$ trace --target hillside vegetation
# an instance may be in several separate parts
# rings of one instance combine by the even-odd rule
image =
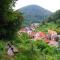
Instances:
[[[43,41],[43,39],[39,40],[40,41],[36,40],[38,41],[31,40],[31,37],[26,33],[22,33],[18,34],[18,32],[21,27],[22,21],[23,21],[23,17],[22,13],[16,12],[18,11],[13,11],[12,7],[15,5],[16,0],[1,0],[0,3],[0,8],[1,6],[0,11],[0,60],[60,60],[60,46],[58,47],[56,47],[50,46]],[[39,27],[34,31],[39,31],[37,32],[42,31],[43,31],[47,33],[48,29],[50,29],[55,30],[59,35],[60,33],[60,23],[59,25],[60,19],[60,10],[58,11],[51,16],[40,24]],[[13,50],[14,55],[13,56],[8,54],[7,55],[8,50],[10,47],[11,46],[7,47],[9,45],[6,43],[10,43],[11,41],[14,47],[15,46],[17,48],[18,52],[14,53],[14,52]],[[11,50],[8,51],[11,52]]]
[[[31,41],[30,37],[25,33],[21,33],[21,35],[19,36],[15,36],[15,38],[14,39],[9,42],[11,42],[15,45],[14,46],[18,48],[19,52],[17,53],[14,54],[16,55],[12,56],[14,57],[7,55],[6,45],[7,41],[5,41],[1,40],[0,43],[0,53],[1,51],[0,56],[0,60],[59,60],[60,58],[60,53],[58,52],[60,52],[59,48],[49,46],[49,45],[42,41]]]
[[[0,59],[3,60],[60,60],[60,47],[54,47],[50,46],[44,42],[42,41],[32,41],[30,37],[25,33],[21,33],[19,36],[17,33],[17,35],[13,37],[10,41],[11,42],[15,45],[14,46],[18,48],[19,52],[17,53],[12,57],[11,57],[7,55],[7,51],[5,47],[6,47],[6,43],[10,42],[9,41],[8,39],[8,41],[4,40],[6,41],[1,40],[0,43],[0,51],[1,51],[0,55]],[[43,26],[43,24],[39,26],[40,27],[35,30],[37,31],[40,32],[38,31],[43,31],[47,33],[48,28],[49,29],[56,30],[54,29],[59,29],[58,26],[59,25],[57,25],[53,22],[49,22],[51,23],[45,23]],[[58,31],[58,33],[59,33],[59,32]]]
[[[45,23],[48,22],[46,23],[51,22],[52,22],[56,25],[55,28],[56,26],[58,27],[56,28],[55,29],[55,32],[56,30],[59,35],[60,33],[60,10],[58,10],[49,17],[47,18],[49,19],[46,19]],[[54,29],[54,27],[52,28]],[[52,25],[53,27],[53,24]]]

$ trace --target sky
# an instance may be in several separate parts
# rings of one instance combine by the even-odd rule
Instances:
[[[55,11],[60,9],[60,0],[18,0],[15,5],[15,8],[14,9],[16,10],[25,6],[32,5],[37,5],[42,7],[52,12],[56,12]]]

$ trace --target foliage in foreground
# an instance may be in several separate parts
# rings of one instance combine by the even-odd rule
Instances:
[[[8,42],[1,40],[0,43],[0,53],[1,51],[0,56],[0,60],[60,60],[60,52],[59,54],[60,50],[58,50],[59,48],[49,46],[49,45],[42,41],[35,41],[31,40],[29,36],[25,33],[21,33],[18,37],[18,35],[14,37],[16,38],[12,38],[14,39],[10,41],[13,42],[14,45],[18,48],[19,52],[20,53],[16,53],[15,56],[11,57],[6,54],[6,51],[7,53],[5,46],[6,48],[6,43]]]
[[[12,37],[14,33],[15,35],[16,31],[18,31],[21,26],[21,24],[23,20],[23,18],[22,13],[16,12],[18,11],[13,11],[12,7],[16,6],[15,5],[15,2],[18,0],[0,0],[0,39],[3,38],[11,38],[11,35]]]

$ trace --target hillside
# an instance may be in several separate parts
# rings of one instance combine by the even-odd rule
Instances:
[[[55,22],[55,23],[60,25],[60,10],[57,10],[57,11],[52,14],[52,15],[47,18],[47,22]]]
[[[28,6],[23,7],[19,9],[18,10],[18,11],[23,13],[24,17],[24,25],[28,25],[32,23],[37,23],[43,20],[47,17],[51,15],[53,13],[39,6],[35,5],[30,5]]]

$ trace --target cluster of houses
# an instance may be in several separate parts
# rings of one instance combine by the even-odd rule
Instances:
[[[27,33],[31,37],[32,40],[37,41],[37,40],[44,40],[44,42],[46,42],[48,44],[52,46],[59,46],[59,42],[58,41],[60,37],[60,35],[58,35],[56,31],[53,31],[53,30],[48,30],[48,33],[46,34],[45,32],[42,32],[40,31],[40,32],[34,32],[35,29],[37,26],[36,27],[33,25],[31,27],[26,27],[21,29],[21,28],[19,32],[24,32]],[[34,27],[35,27],[35,28]],[[32,28],[32,29],[31,29]]]

